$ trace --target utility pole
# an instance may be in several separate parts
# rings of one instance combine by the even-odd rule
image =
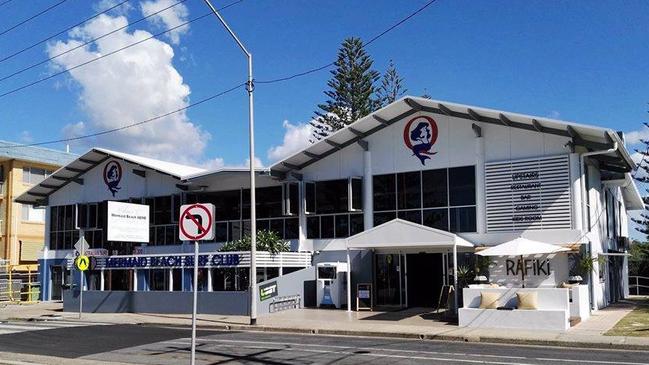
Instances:
[[[248,63],[248,78],[246,84],[246,89],[248,93],[249,105],[249,138],[250,180],[250,225],[251,229],[250,272],[250,294],[251,298],[250,305],[250,324],[255,326],[257,318],[257,303],[256,298],[257,294],[256,271],[256,206],[255,183],[255,171],[254,132],[254,118],[253,95],[254,87],[252,65],[252,55],[246,48],[231,29],[217,10],[211,3],[210,0],[204,0],[204,1],[228,32],[246,56]]]

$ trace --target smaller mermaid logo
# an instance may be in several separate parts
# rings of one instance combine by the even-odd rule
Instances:
[[[103,172],[103,177],[104,181],[107,186],[109,190],[112,194],[115,198],[115,194],[122,188],[119,186],[122,176],[122,168],[120,164],[116,161],[109,161],[105,166]]]
[[[421,116],[411,119],[405,126],[403,134],[405,144],[420,161],[424,166],[426,160],[431,158],[431,156],[437,153],[431,151],[438,137],[438,128],[436,123],[432,118],[425,116]]]

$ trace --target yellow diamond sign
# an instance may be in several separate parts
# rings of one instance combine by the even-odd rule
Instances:
[[[89,256],[81,255],[76,258],[75,263],[76,267],[81,271],[87,271],[90,265],[90,260]]]

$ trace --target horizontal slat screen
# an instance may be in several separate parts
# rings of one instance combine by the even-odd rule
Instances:
[[[571,199],[570,186],[569,159],[567,155],[512,161],[486,163],[485,168],[486,201],[487,215],[487,228],[488,232],[513,231],[535,229],[571,229]]]

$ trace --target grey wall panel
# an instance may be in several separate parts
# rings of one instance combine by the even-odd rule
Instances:
[[[264,284],[275,282],[277,283],[277,297],[271,298],[258,302],[258,312],[260,315],[270,313],[270,306],[274,299],[284,297],[298,295],[300,296],[300,307],[304,308],[304,282],[310,280],[315,280],[315,267],[308,267],[282,276],[259,283],[258,287]],[[260,298],[259,293],[257,293],[258,301]]]
[[[140,292],[122,291],[86,291],[83,295],[83,311],[91,313],[155,313],[178,314],[191,314],[192,306],[192,292],[144,291]],[[198,314],[249,315],[249,291],[230,292],[198,292]],[[64,292],[64,311],[69,312],[79,311],[79,291],[68,291]]]

